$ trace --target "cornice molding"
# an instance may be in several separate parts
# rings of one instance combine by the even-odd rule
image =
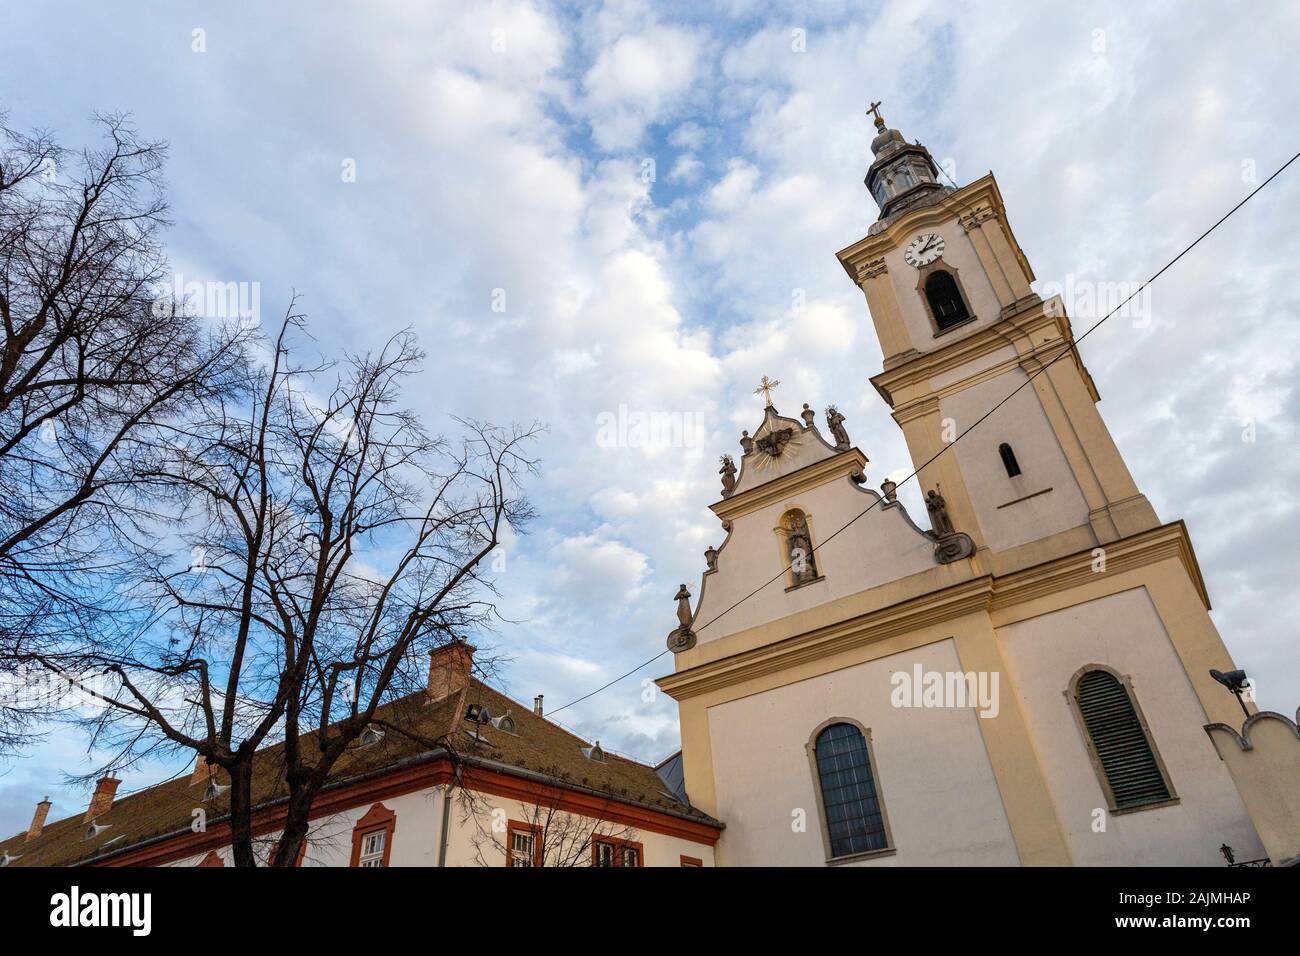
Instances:
[[[854,447],[724,499],[709,506],[724,524],[737,518],[842,476],[846,477],[864,469],[869,460],[864,453]]]
[[[880,258],[897,247],[917,229],[968,216],[983,216],[980,222],[995,218],[1007,236],[1013,249],[1018,248],[1007,226],[1004,204],[992,172],[947,195],[937,203],[909,208],[897,214],[878,232],[865,237],[839,251],[837,257],[852,280],[858,281],[858,272],[867,263]]]
[[[951,587],[763,646],[745,651],[659,679],[657,684],[678,701],[772,672],[786,669],[849,649],[961,617],[988,607],[991,577],[984,576]]]
[[[1106,572],[1093,572],[1093,549],[1075,553],[1002,576],[985,575],[758,647],[746,650],[660,678],[656,683],[669,695],[680,701],[842,652],[978,612],[1001,610],[1175,557],[1181,561],[1208,609],[1208,599],[1184,523],[1176,521],[1106,545]]]
[[[1063,310],[1058,310],[1041,301],[1034,301],[1031,309],[1009,315],[992,324],[930,352],[919,354],[872,377],[869,381],[893,408],[896,404],[895,394],[900,390],[962,367],[1008,347],[1015,348],[1016,355],[932,394],[947,394],[958,391],[973,383],[994,377],[1018,366],[1029,371],[1056,357],[1073,342],[1072,327]],[[1053,330],[1046,338],[1037,335],[1045,329]]]

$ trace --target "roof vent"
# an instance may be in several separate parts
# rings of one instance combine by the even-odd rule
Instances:
[[[516,734],[516,723],[508,713],[497,717],[490,718],[491,725],[505,733]]]
[[[198,754],[196,758],[196,763],[190,777],[190,784],[205,783],[215,777],[217,770],[217,765],[210,763],[204,755]]]
[[[214,778],[209,783],[206,789],[203,797],[204,801],[210,801],[219,797],[231,788],[229,785],[219,785]]]
[[[598,740],[590,747],[581,749],[584,755],[591,760],[601,762],[605,761],[605,755],[600,745]]]
[[[533,712],[539,716],[543,716],[543,711],[544,695],[539,694],[534,699],[534,705]]]
[[[2,857],[0,855],[0,867],[7,867],[12,862],[21,858],[21,855],[12,855],[5,851]]]
[[[373,746],[383,740],[385,735],[382,729],[372,724],[366,727],[358,739],[358,748],[365,748]]]
[[[87,829],[85,836],[87,840],[93,839],[103,832],[110,828],[112,824],[99,824],[93,821]]]

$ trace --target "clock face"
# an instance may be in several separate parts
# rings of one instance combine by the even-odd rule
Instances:
[[[904,257],[907,263],[917,268],[927,265],[941,257],[945,248],[944,240],[936,234],[924,234],[915,239],[905,248]]]

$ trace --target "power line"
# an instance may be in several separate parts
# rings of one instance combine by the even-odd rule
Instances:
[[[918,476],[920,472],[977,427],[1065,355],[1076,352],[1080,343],[1204,240],[1297,160],[1300,156],[1297,152],[1220,218],[1145,281],[1131,294],[1037,370],[972,424],[901,481],[897,482],[898,487]],[[668,653],[665,649],[617,678],[551,712],[558,712],[588,699],[642,669]],[[696,628],[697,632],[711,625],[774,582],[783,578],[785,573],[783,568],[778,574],[761,584],[705,623]],[[814,553],[880,504],[884,499],[878,497],[873,503],[821,542],[810,549],[810,554]]]
[[[670,651],[666,647],[665,649],[627,672],[585,695],[547,712],[545,716],[550,716],[587,699],[597,694],[647,666],[662,657]]]

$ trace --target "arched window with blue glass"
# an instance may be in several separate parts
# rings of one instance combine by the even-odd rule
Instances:
[[[835,719],[814,732],[810,747],[829,860],[833,860],[891,849],[886,815],[872,760],[868,737],[856,722]]]

